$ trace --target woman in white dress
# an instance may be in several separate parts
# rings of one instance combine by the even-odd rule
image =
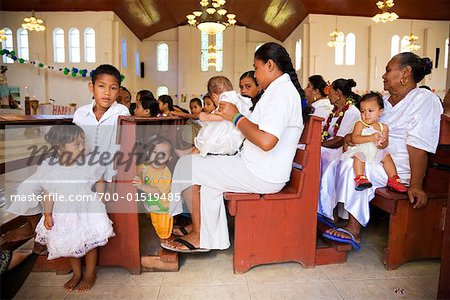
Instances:
[[[234,156],[210,155],[203,157],[195,155],[181,157],[176,166],[174,172],[171,192],[176,197],[180,193],[191,211],[192,223],[192,231],[180,238],[162,243],[161,246],[166,249],[179,252],[203,252],[212,249],[227,249],[230,245],[226,213],[223,197],[224,192],[276,193],[281,190],[289,179],[293,160],[303,128],[301,101],[303,93],[290,57],[285,48],[275,43],[266,43],[255,52],[254,59],[255,75],[259,83],[265,91],[249,118],[244,117],[233,104],[224,101],[219,103],[218,114],[235,125],[246,138],[240,152]],[[183,212],[182,201],[171,201],[170,214],[175,215]]]
[[[326,90],[328,85],[325,81],[321,75],[314,75],[309,77],[307,86],[305,88],[305,97],[308,103],[311,107],[311,111],[310,115],[318,116],[324,119],[322,123],[322,128],[325,124],[325,121],[328,117],[332,111],[334,107],[327,96]]]
[[[443,110],[438,97],[428,90],[417,88],[417,83],[421,81],[426,75],[431,73],[432,63],[429,58],[421,58],[411,52],[404,52],[394,56],[386,66],[386,71],[383,77],[384,89],[389,92],[384,98],[384,112],[379,121],[389,125],[389,137],[390,143],[387,149],[391,155],[397,168],[398,174],[402,182],[409,183],[408,196],[413,207],[417,209],[426,205],[427,197],[421,186],[427,165],[427,152],[434,153],[438,144],[440,123],[440,116]],[[340,216],[344,218],[348,216],[349,221],[344,228],[332,228],[327,230],[327,234],[340,238],[342,242],[359,243],[361,239],[361,227],[367,225],[370,216],[369,209],[369,203],[374,197],[376,188],[384,187],[388,179],[382,165],[378,163],[367,163],[365,167],[367,177],[373,186],[363,191],[356,191],[353,183],[354,173],[352,160],[344,160],[339,163],[334,174],[324,175],[322,186],[335,184],[335,192],[330,194],[327,190],[322,188],[320,196],[319,212],[329,218],[333,220],[333,211],[338,203],[343,203],[344,211]],[[347,136],[349,146],[354,146],[351,140],[351,136]]]
[[[334,107],[324,122],[322,134],[321,161],[321,176],[332,161],[339,159],[342,154],[342,148],[344,141],[344,137],[353,131],[353,126],[360,118],[360,113],[354,104],[359,100],[359,96],[352,92],[352,88],[356,86],[356,82],[352,79],[345,79],[341,78],[335,80],[330,86],[328,96]]]

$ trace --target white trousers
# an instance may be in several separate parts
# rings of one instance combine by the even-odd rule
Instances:
[[[355,176],[353,168],[353,159],[348,158],[343,160],[338,159],[330,163],[324,171],[321,181],[321,185],[318,212],[333,220],[333,211],[338,203],[343,203],[344,211],[339,211],[339,216],[346,219],[348,218],[348,213],[355,217],[362,226],[366,226],[370,218],[369,203],[375,196],[375,190],[380,187],[386,187],[388,178],[381,162],[366,163],[365,168],[365,174],[372,184],[372,187],[363,191],[356,191],[354,180]]]
[[[230,245],[225,206],[223,198],[223,192],[259,193],[263,194],[270,193],[276,193],[282,189],[285,183],[273,183],[265,181],[259,178],[249,170],[248,170],[239,154],[232,156],[210,156],[202,157],[199,155],[189,155],[180,158],[176,165],[173,175],[171,194],[176,195],[193,185],[200,185],[200,211],[201,215],[200,234],[200,247],[208,249],[227,249]],[[171,201],[169,211],[172,216],[183,212],[183,205],[182,201]]]

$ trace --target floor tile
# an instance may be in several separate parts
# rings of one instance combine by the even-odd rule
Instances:
[[[41,299],[49,300],[56,299],[60,300],[65,298],[65,297],[69,292],[65,290],[62,286],[60,287],[35,287],[23,286],[18,292],[14,298],[19,300],[26,299],[40,300]]]
[[[412,281],[413,280],[421,287],[431,296],[434,298],[437,298],[437,293],[439,282],[439,276],[411,276]]]
[[[234,284],[232,285],[206,285],[184,286],[162,286],[159,295],[158,300],[173,299],[177,300],[181,299],[185,300],[192,299],[211,299],[218,300],[222,299],[227,300],[236,300],[240,299],[245,300],[250,299],[248,288],[246,284]]]
[[[259,299],[263,300],[270,299],[296,299],[294,300],[303,299],[342,299],[342,298],[337,290],[331,282],[308,282],[306,283],[292,283],[255,285],[253,284],[249,284],[251,299],[255,300]]]
[[[49,287],[53,286],[57,287],[61,287],[71,278],[71,274],[65,275],[58,275],[57,276],[55,272],[31,272],[28,277],[23,286],[40,286],[44,287],[48,286]]]
[[[262,284],[283,283],[306,282],[318,282],[329,281],[327,276],[320,268],[304,269],[302,265],[298,263],[281,263],[277,264],[263,265],[254,267],[244,274],[245,275],[249,284]]]
[[[236,275],[233,273],[232,258],[225,253],[220,253],[220,251],[212,251],[211,253],[200,255],[186,255],[181,258],[182,262],[179,272],[166,272],[162,284],[163,286],[174,285],[180,285],[203,284],[209,285],[228,284],[245,284],[246,280],[244,275]]]
[[[122,268],[117,268],[99,267],[97,270],[97,280],[96,285],[113,286],[155,286],[159,287],[165,274],[162,272],[143,272],[139,275],[134,275],[130,273],[126,270]]]
[[[392,278],[388,279],[355,280],[343,281],[339,281],[333,282],[344,299],[362,299],[366,300],[377,299],[433,299],[426,291],[419,286],[410,278]],[[395,289],[403,291],[403,295],[399,292],[395,293]]]
[[[95,285],[92,290],[82,293],[73,292],[68,295],[65,300],[68,299],[72,300],[75,299],[109,299],[107,300],[116,299],[131,299],[135,300],[144,299],[146,300],[157,299],[159,287],[152,287],[142,286],[138,287],[112,286],[105,286]]]

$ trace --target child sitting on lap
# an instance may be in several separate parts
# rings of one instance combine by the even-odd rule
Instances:
[[[213,110],[212,114],[200,113],[199,117],[201,122],[202,128],[195,139],[195,145],[198,149],[202,157],[210,154],[235,155],[245,138],[242,134],[232,122],[225,120],[220,116],[216,115]],[[240,113],[245,116],[249,117],[252,104],[250,99],[242,96],[235,92],[229,79],[223,76],[214,76],[208,82],[208,91],[211,97],[214,102],[225,101],[236,105]],[[206,109],[206,100],[205,107]]]
[[[355,175],[355,189],[359,191],[372,187],[371,183],[365,175],[365,163],[377,162],[381,162],[389,178],[387,183],[387,187],[398,192],[407,192],[407,188],[401,183],[392,157],[384,150],[388,145],[388,133],[389,129],[386,124],[379,123],[378,119],[382,114],[384,107],[382,96],[379,93],[371,92],[361,97],[359,104],[359,108],[361,112],[361,120],[356,122],[352,134],[352,139],[357,145],[349,147],[343,155],[342,159],[352,158]]]

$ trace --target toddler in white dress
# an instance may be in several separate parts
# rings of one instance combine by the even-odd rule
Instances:
[[[372,187],[371,183],[365,175],[365,163],[374,163],[372,162],[382,163],[385,170],[389,178],[387,183],[387,187],[398,192],[407,192],[407,188],[401,183],[394,163],[391,156],[385,149],[388,145],[388,132],[389,128],[384,124],[377,122],[382,113],[384,108],[384,103],[382,97],[379,93],[371,92],[362,97],[359,102],[359,107],[361,114],[361,119],[355,123],[352,135],[352,141],[357,145],[349,147],[342,155],[342,159],[353,158],[353,167],[355,174],[355,189],[359,191]]]
[[[106,168],[98,164],[94,165],[88,164],[89,160],[85,155],[85,138],[83,130],[78,125],[56,125],[51,128],[45,138],[54,150],[51,157],[41,165],[33,176],[43,190],[42,201],[44,213],[36,228],[36,242],[47,245],[49,260],[61,257],[68,257],[73,271],[73,276],[64,286],[67,290],[72,290],[79,286],[77,290],[82,291],[90,289],[95,282],[95,269],[97,258],[97,247],[105,245],[110,237],[114,236],[112,222],[108,217],[105,206],[101,200],[105,185],[102,176]],[[85,257],[86,265],[86,271],[82,275],[81,262],[81,257]],[[95,192],[91,190],[95,184]]]
[[[233,155],[237,153],[244,139],[243,135],[232,122],[225,120],[220,116],[216,115],[213,110],[212,114],[200,113],[199,117],[202,127],[195,140],[195,145],[202,157],[209,154]],[[234,91],[231,83],[225,76],[214,76],[208,82],[208,91],[215,102],[225,101],[234,104],[242,115],[249,117],[252,104],[251,99],[240,95]]]

